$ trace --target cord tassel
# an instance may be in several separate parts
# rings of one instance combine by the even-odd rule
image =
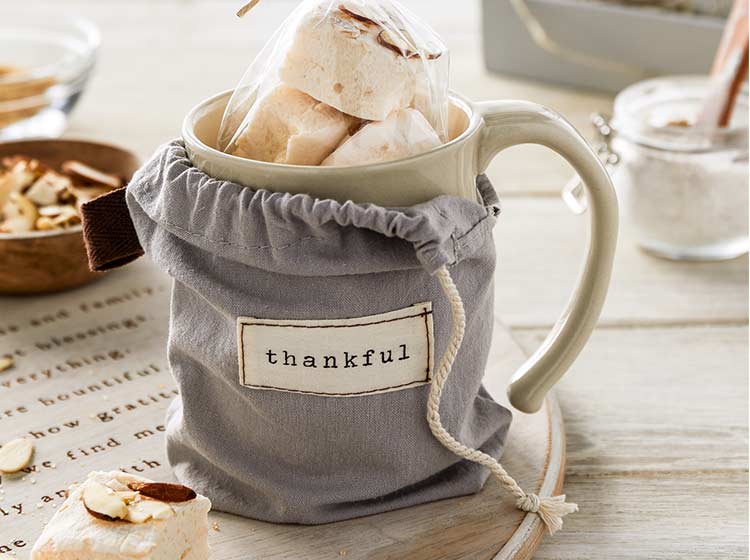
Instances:
[[[464,336],[466,323],[463,302],[446,266],[444,266],[437,270],[436,275],[451,306],[453,324],[451,337],[443,355],[431,386],[427,407],[427,421],[434,436],[445,447],[458,456],[487,467],[500,482],[504,488],[516,497],[516,507],[520,510],[538,515],[550,534],[554,534],[563,527],[562,517],[578,510],[577,504],[565,502],[565,495],[542,497],[535,494],[527,494],[505,470],[497,460],[482,451],[470,448],[457,440],[446,430],[442,424],[439,411],[442,394]]]
[[[550,535],[552,535],[563,527],[563,517],[568,514],[578,511],[577,504],[565,502],[566,495],[562,495],[546,497],[542,498],[535,494],[526,494],[523,498],[519,498],[516,502],[516,507],[523,511],[537,514],[545,525]]]

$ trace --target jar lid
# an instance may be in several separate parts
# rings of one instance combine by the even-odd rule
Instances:
[[[674,151],[700,152],[748,148],[748,92],[746,84],[739,94],[729,126],[707,133],[693,126],[697,119],[709,90],[709,76],[687,75],[683,76],[664,77],[642,81],[630,86],[618,94],[615,99],[613,119],[611,125],[616,134],[624,136],[632,142],[653,148]]]

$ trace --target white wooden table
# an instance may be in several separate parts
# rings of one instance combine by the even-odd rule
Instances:
[[[747,438],[748,380],[748,257],[717,264],[674,264],[639,253],[626,231],[621,238],[610,295],[599,327],[586,350],[559,387],[558,396],[568,430],[567,494],[581,506],[581,512],[567,518],[565,530],[544,542],[536,558],[747,558],[748,443]],[[132,148],[145,158],[159,144],[178,135],[182,117],[191,106],[215,92],[233,87],[249,62],[293,4],[288,0],[265,0],[253,15],[240,22],[232,15],[240,1],[92,0],[71,2],[0,0],[1,9],[33,17],[40,12],[85,15],[98,23],[104,36],[98,70],[72,121],[68,136],[108,140]],[[489,171],[504,201],[504,210],[495,233],[499,252],[496,307],[497,319],[510,326],[517,341],[530,353],[540,343],[562,307],[575,280],[585,241],[586,219],[571,214],[560,200],[559,190],[570,174],[566,164],[538,147],[520,147],[500,156]],[[475,99],[522,98],[542,103],[562,113],[589,136],[588,114],[611,107],[611,97],[488,74],[484,69],[480,49],[478,1],[410,0],[405,2],[429,20],[450,45],[453,55],[452,87]]]

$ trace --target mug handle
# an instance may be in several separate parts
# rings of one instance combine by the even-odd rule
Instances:
[[[586,261],[573,294],[562,314],[543,343],[513,375],[508,391],[510,403],[518,410],[529,413],[536,412],[541,408],[546,394],[570,367],[588,340],[599,317],[609,286],[618,231],[618,203],[610,178],[598,157],[574,127],[558,114],[540,105],[522,101],[492,101],[475,104],[476,109],[484,119],[477,150],[477,173],[483,173],[497,154],[508,147],[529,143],[538,144],[549,148],[563,157],[570,163],[584,183],[589,201],[591,222]]]

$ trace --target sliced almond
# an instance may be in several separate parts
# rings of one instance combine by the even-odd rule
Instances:
[[[352,38],[356,38],[358,37],[367,31],[367,26],[361,22],[341,12],[332,14],[331,19],[332,25],[340,32]]]
[[[36,229],[40,231],[61,230],[76,224],[79,223],[79,219],[75,218],[65,219],[61,217],[48,217],[42,216],[36,220],[35,225]]]
[[[110,191],[111,189],[105,186],[101,187],[96,186],[86,187],[81,187],[73,186],[68,189],[68,191],[74,198],[76,207],[80,213],[81,205]]]
[[[26,220],[15,218],[11,219],[7,219],[0,223],[0,233],[15,234],[21,233],[25,233],[33,230],[33,225],[30,229],[28,226]]]
[[[52,171],[47,171],[29,187],[25,194],[28,199],[40,206],[56,204],[60,195],[72,184],[70,178]]]
[[[410,43],[405,36],[399,36],[386,29],[384,29],[378,34],[377,39],[381,45],[406,58],[411,58],[417,54]]]
[[[8,169],[15,168],[19,163],[23,165],[18,169],[24,169],[32,173],[36,178],[49,169],[48,167],[44,165],[38,160],[28,156],[17,154],[16,155],[3,157],[0,162],[4,168]]]
[[[425,50],[424,55],[420,54],[411,37],[406,30],[399,30],[399,34],[395,34],[389,30],[384,29],[378,34],[377,39],[378,43],[385,47],[402,56],[409,59],[419,58],[423,56],[428,60],[434,60],[442,56],[442,52],[433,49]]]
[[[3,167],[8,168],[15,166],[18,162],[22,161],[29,162],[32,158],[27,156],[17,155],[13,155],[11,156],[7,156],[3,157],[0,161]]]
[[[0,372],[3,372],[12,368],[16,364],[13,358],[9,356],[4,356],[0,358]]]
[[[126,519],[133,523],[144,523],[150,519],[159,520],[166,519],[174,514],[174,510],[167,504],[162,501],[145,498],[131,502],[127,505],[127,514]]]
[[[13,193],[19,193],[31,185],[37,177],[37,173],[33,164],[34,160],[18,159],[13,161],[12,165],[7,165],[8,169],[0,175],[0,207],[2,207]]]
[[[173,483],[153,482],[131,482],[128,486],[130,489],[138,492],[144,496],[166,502],[185,502],[196,498],[196,493],[191,489],[182,485]]]
[[[38,209],[39,215],[45,217],[52,217],[60,215],[62,211],[60,205],[48,205],[42,207]]]
[[[70,205],[51,205],[42,207],[39,210],[40,217],[36,222],[37,229],[57,229],[75,224],[80,223],[80,216],[77,209]]]
[[[104,484],[111,489],[116,492],[131,492],[127,486],[127,484],[117,478],[114,478],[108,481]]]
[[[105,185],[111,189],[122,188],[122,179],[116,175],[104,172],[76,160],[64,161],[61,167],[63,172],[75,178],[83,180],[84,182]]]
[[[11,233],[20,233],[34,230],[35,223],[38,217],[38,211],[36,206],[24,196],[16,192],[11,192],[7,201],[1,209],[5,219],[0,225],[0,231]]]
[[[51,217],[41,216],[36,220],[35,225],[36,230],[43,231],[48,231],[62,229],[64,228],[61,224],[57,224]]]
[[[339,6],[339,11],[348,16],[360,22],[364,23],[369,26],[370,25],[381,26],[378,22],[371,18],[357,12],[350,7],[343,5],[343,4]]]
[[[26,191],[25,196],[34,203],[39,206],[49,205],[57,203],[58,199],[58,194],[54,189],[51,184],[43,177],[39,179]]]
[[[89,481],[84,488],[82,498],[84,507],[95,518],[106,521],[112,521],[125,520],[128,514],[128,508],[124,499],[113,490],[105,485],[95,481]]]
[[[78,214],[76,210],[72,205],[48,205],[41,207],[38,211],[40,216],[44,216],[53,217],[64,216],[66,217]]]
[[[34,447],[33,443],[28,438],[20,438],[11,441],[0,447],[0,472],[7,473],[14,473],[20,471],[28,465],[33,455]]]
[[[139,493],[135,491],[127,490],[122,491],[115,490],[115,494],[128,504],[129,503],[135,501],[141,497]]]

